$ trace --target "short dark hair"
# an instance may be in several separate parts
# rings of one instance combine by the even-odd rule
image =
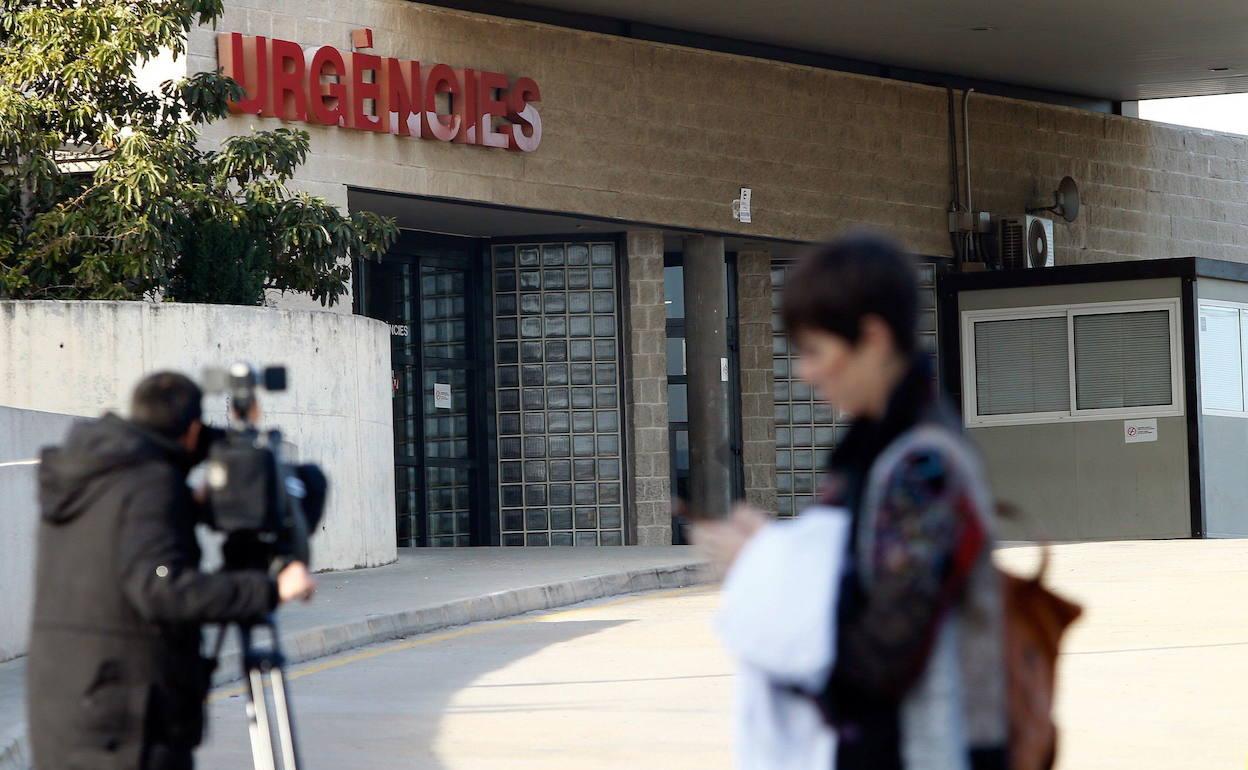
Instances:
[[[878,316],[890,328],[898,351],[908,354],[917,348],[918,287],[916,272],[910,257],[891,239],[869,232],[858,232],[841,237],[815,247],[806,253],[785,277],[781,313],[786,332],[792,339],[802,330],[818,330],[832,333],[854,344],[860,339],[862,319],[870,315]]]
[[[183,437],[194,422],[202,419],[202,390],[189,378],[181,374],[167,371],[154,373],[143,378],[136,387],[132,395],[130,417],[134,424],[168,438],[177,439]]]

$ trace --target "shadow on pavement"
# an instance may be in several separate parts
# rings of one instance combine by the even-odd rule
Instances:
[[[404,641],[371,647],[295,667],[289,684],[295,715],[302,770],[374,770],[378,769],[445,770],[434,749],[443,715],[450,712],[455,695],[486,675],[554,645],[598,633],[631,621],[576,621],[540,622],[524,620],[467,627],[467,633],[448,639],[414,637]],[[199,770],[241,770],[252,766],[242,694],[217,700],[209,706],[209,735],[196,758]],[[543,711],[553,707],[537,698],[520,706],[512,699],[491,704],[476,696],[473,706],[453,709],[458,713]],[[488,684],[475,688],[479,694],[498,687],[500,697],[508,688],[541,685],[542,683]],[[321,671],[317,667],[340,662],[346,663]]]

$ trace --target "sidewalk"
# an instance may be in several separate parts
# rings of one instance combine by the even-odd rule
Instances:
[[[624,548],[544,548],[400,549],[398,562],[387,567],[319,574],[319,592],[313,603],[281,610],[279,617],[284,651],[292,664],[366,645],[457,625],[490,620],[614,595],[695,584],[704,578],[691,547]],[[25,743],[24,686],[24,658],[0,664],[0,770],[27,770],[29,758]],[[239,678],[239,660],[231,641],[224,652],[216,679],[218,685]]]

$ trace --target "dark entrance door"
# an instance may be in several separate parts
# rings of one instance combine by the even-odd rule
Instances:
[[[407,232],[382,262],[364,267],[363,313],[391,324],[395,447],[397,539],[400,546],[466,546],[487,544],[489,536],[482,493],[485,448],[482,433],[482,370],[478,339],[485,293],[481,283],[481,252],[475,241]]]

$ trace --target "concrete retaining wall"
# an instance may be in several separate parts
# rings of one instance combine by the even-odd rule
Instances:
[[[0,518],[0,662],[25,653],[29,631],[29,618],[33,593],[34,545],[37,517],[36,483],[37,465],[30,464],[42,446],[60,442],[74,419],[65,415],[0,407],[0,496],[5,502]]]
[[[290,390],[261,397],[265,424],[276,424],[296,448],[298,459],[322,464],[331,480],[331,496],[325,517],[313,543],[315,569],[342,569],[391,563],[396,557],[388,327],[377,321],[348,314],[234,306],[128,302],[0,302],[0,348],[6,355],[0,370],[0,405],[93,417],[108,409],[125,413],[131,389],[143,375],[161,369],[175,369],[198,377],[203,367],[244,360],[259,364],[286,364]],[[223,425],[226,412],[224,397],[217,396],[204,403],[208,421]]]

